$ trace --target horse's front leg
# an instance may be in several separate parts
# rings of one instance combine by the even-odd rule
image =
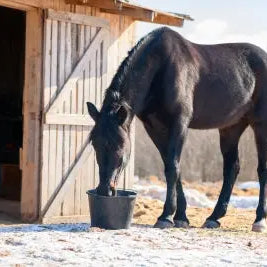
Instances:
[[[184,196],[182,189],[179,185],[180,185],[180,158],[185,138],[187,133],[188,125],[184,120],[178,119],[170,130],[170,135],[166,152],[166,155],[163,156],[163,159],[165,167],[165,172],[167,187],[167,191],[166,200],[164,205],[163,212],[157,221],[154,227],[161,228],[166,228],[171,227],[174,225],[172,216],[176,210],[177,206],[177,199],[185,197]],[[182,213],[185,214],[185,205],[181,208],[183,209]],[[182,195],[177,195],[177,192],[182,193]]]

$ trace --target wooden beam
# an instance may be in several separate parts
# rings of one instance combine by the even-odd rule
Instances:
[[[46,124],[63,125],[70,125],[89,126],[94,126],[95,122],[94,121],[89,115],[69,114],[51,113],[49,113],[45,115],[45,122]]]
[[[104,7],[108,9],[116,9],[120,8],[121,4],[116,4],[116,1],[104,0],[65,0],[65,3],[68,4],[79,5],[83,5],[93,7],[103,8]]]
[[[151,10],[140,9],[136,9],[125,7],[121,8],[123,9],[112,9],[100,8],[101,13],[102,12],[114,14],[121,15],[129,16],[134,18],[134,19],[143,21],[152,22],[155,16],[155,12]]]
[[[184,20],[180,18],[176,17],[168,16],[160,14],[158,14],[155,18],[153,22],[153,23],[166,25],[173,26],[182,27],[184,23]]]
[[[31,10],[35,8],[32,6],[26,5],[24,1],[24,3],[16,2],[17,1],[4,0],[0,0],[0,6],[3,6],[11,8],[20,10],[25,11]]]
[[[16,8],[24,10],[29,10],[32,8],[30,7],[40,8],[44,8],[46,4],[43,3],[46,1],[38,0],[26,0],[28,1],[22,0],[0,0],[0,5],[8,6],[9,7]]]
[[[24,221],[34,221],[38,218],[39,204],[39,186],[40,168],[39,164],[40,158],[40,121],[42,85],[42,51],[43,29],[43,22],[42,18],[43,14],[42,10],[37,9],[26,12],[26,45],[25,68],[25,81],[23,99],[23,151],[22,155],[23,159],[22,165],[22,182],[21,205],[21,214]]]
[[[137,20],[148,22],[150,22],[172,26],[182,27],[185,19],[192,20],[190,16],[165,12],[160,11],[156,10],[136,4],[133,4],[126,1],[120,0],[115,1],[113,0],[65,0],[65,2],[69,4],[90,6],[100,8],[101,12],[114,14],[121,15],[130,16]]]
[[[41,218],[49,217],[53,217],[58,209],[58,205],[59,205],[64,201],[64,197],[71,185],[73,185],[74,181],[82,167],[86,162],[92,151],[92,146],[90,142],[89,141],[89,137],[88,137],[84,147],[81,150],[77,156],[75,161],[74,162],[70,167],[68,172],[62,181],[62,182],[55,191],[54,193],[43,210],[41,216]]]
[[[83,25],[98,27],[102,28],[109,29],[109,21],[103,18],[101,18],[93,16],[86,15],[73,13],[61,11],[55,11],[51,9],[47,9],[49,10],[46,10],[46,18],[49,19],[60,21],[73,23]]]

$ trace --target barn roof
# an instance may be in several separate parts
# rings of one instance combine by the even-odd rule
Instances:
[[[189,15],[179,14],[177,13],[165,12],[142,6],[131,1],[125,0],[64,0],[68,4],[81,5],[85,5],[93,7],[99,7],[101,12],[130,16],[137,20],[142,21],[173,26],[182,27],[185,20],[193,20]]]

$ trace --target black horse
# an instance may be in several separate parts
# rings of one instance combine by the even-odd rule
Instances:
[[[125,166],[130,154],[130,139],[129,135],[131,123],[135,115],[142,121],[147,132],[159,151],[165,166],[165,172],[167,184],[167,194],[163,212],[154,227],[164,228],[173,226],[180,227],[189,227],[189,222],[186,215],[186,200],[183,192],[180,173],[180,157],[188,128],[203,129],[219,128],[220,137],[220,146],[224,162],[223,174],[224,178],[223,186],[216,206],[211,216],[207,218],[204,227],[215,228],[220,226],[219,219],[225,215],[233,186],[239,172],[238,143],[241,135],[247,127],[251,126],[254,131],[258,155],[258,173],[260,185],[259,202],[253,227],[254,231],[266,231],[266,224],[267,170],[266,166],[267,148],[267,55],[263,50],[256,46],[244,43],[238,43],[211,45],[199,45],[188,41],[176,32],[164,27],[152,32],[140,40],[120,66],[108,89],[100,113],[92,103],[87,103],[89,113],[96,123],[91,134],[91,139],[95,150],[100,173],[100,182],[96,192],[102,195],[111,195],[117,182],[120,173]]]

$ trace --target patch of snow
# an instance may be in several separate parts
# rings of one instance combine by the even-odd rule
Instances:
[[[133,188],[140,196],[154,199],[158,199],[164,202],[166,197],[166,187],[159,185],[151,184],[143,181],[142,183],[135,184]],[[215,207],[216,201],[211,200],[204,194],[194,189],[184,189],[184,193],[187,201],[188,206],[195,207]],[[231,196],[230,202],[229,204],[236,208],[249,209],[256,208],[258,204],[258,196]],[[251,188],[251,186],[256,186],[254,182],[242,183],[241,186],[243,188]]]
[[[255,196],[231,196],[229,204],[236,208],[249,209],[253,209],[257,207],[258,203],[258,201],[259,197]]]
[[[209,199],[205,194],[201,193],[198,191],[194,189],[185,189],[184,191],[187,203],[188,203],[188,206],[201,207],[214,207],[215,203],[215,202]]]
[[[253,189],[259,189],[259,182],[253,181],[249,181],[247,182],[239,183],[237,187],[242,190]]]
[[[162,186],[158,185],[148,184],[140,184],[140,183],[134,185],[134,190],[138,192],[138,195],[155,199],[158,199],[162,201],[165,201],[166,197],[166,188]],[[213,207],[215,203],[211,200],[204,194],[194,189],[184,189],[184,191],[188,206],[201,207]]]
[[[133,183],[138,183],[139,181],[140,180],[138,175],[134,175]]]
[[[166,195],[166,188],[158,185],[148,184],[144,184],[138,183],[140,184],[135,184],[133,188],[137,192],[139,196],[147,197],[155,199],[158,199],[162,201],[165,201]]]

